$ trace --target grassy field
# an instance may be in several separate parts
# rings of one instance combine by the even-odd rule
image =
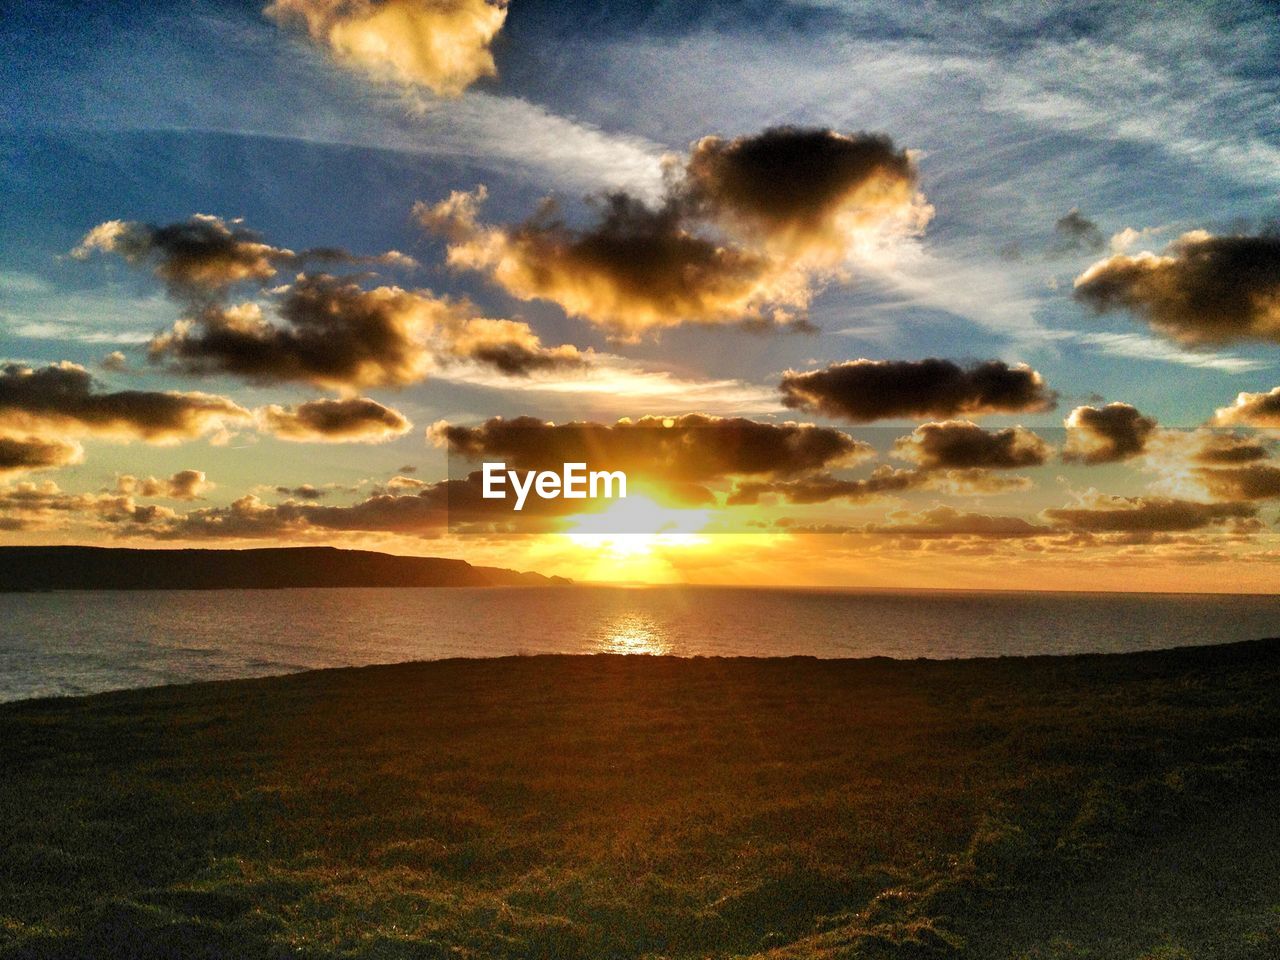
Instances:
[[[1225,958],[1280,958],[1280,642],[1269,642],[1125,656],[938,662],[537,657],[376,667],[0,706],[0,958],[706,958]]]

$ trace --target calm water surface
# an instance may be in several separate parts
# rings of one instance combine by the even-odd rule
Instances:
[[[1126,651],[1280,636],[1280,597],[1248,596],[905,592],[848,592],[702,587],[620,588],[614,587],[489,589],[321,589],[261,591],[74,592],[0,595],[0,700],[83,693],[186,681],[261,676],[315,668],[455,657],[500,656],[521,653],[636,653],[702,655],[935,658]]]

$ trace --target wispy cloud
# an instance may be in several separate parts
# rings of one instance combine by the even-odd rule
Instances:
[[[1084,333],[1065,331],[1068,335],[1065,339],[1069,339],[1107,354],[1144,360],[1176,364],[1197,368],[1217,370],[1227,373],[1238,374],[1274,367],[1274,363],[1217,352],[1195,352],[1181,349],[1164,341],[1138,333],[1114,333],[1106,332]]]
[[[600,402],[638,414],[698,411],[714,414],[770,413],[783,410],[776,389],[736,379],[701,379],[642,364],[611,354],[593,354],[591,366],[578,370],[544,372],[521,378],[504,378],[475,365],[451,365],[438,371],[434,379],[516,393],[539,394]]]

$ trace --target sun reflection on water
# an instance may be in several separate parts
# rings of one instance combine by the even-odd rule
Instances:
[[[604,653],[637,655],[664,655],[672,652],[672,644],[663,634],[659,625],[653,620],[642,615],[628,614],[617,618],[606,625],[597,638],[598,652]]]

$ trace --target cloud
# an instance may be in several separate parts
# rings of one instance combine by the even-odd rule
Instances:
[[[1081,214],[1078,208],[1074,208],[1055,222],[1054,233],[1055,238],[1051,248],[1052,253],[1099,252],[1107,246],[1107,239],[1096,224]]]
[[[748,481],[737,484],[727,500],[727,505],[755,505],[763,495],[776,496],[791,504],[817,504],[839,499],[851,501],[874,500],[890,494],[899,493],[922,487],[930,481],[930,475],[925,471],[902,470],[883,465],[875,469],[869,477],[860,479],[841,479],[826,473],[789,480],[765,481]]]
[[[1093,495],[1080,507],[1046,509],[1042,515],[1055,525],[1067,530],[1095,533],[1174,532],[1197,530],[1255,517],[1258,508],[1248,503],[1208,503],[1164,497],[1128,497]]]
[[[1003,476],[982,468],[948,469],[898,469],[882,463],[868,477],[855,479],[840,478],[828,473],[817,473],[792,479],[750,480],[737,483],[726,500],[727,505],[755,505],[764,496],[771,496],[792,504],[816,504],[839,500],[858,502],[876,500],[895,494],[919,490],[933,490],[956,496],[968,496],[1005,493],[1026,490],[1032,485],[1028,478]]]
[[[1139,229],[1131,227],[1125,227],[1111,236],[1109,246],[1112,253],[1117,254],[1124,253],[1144,240],[1163,231],[1164,227],[1152,227]]]
[[[117,476],[116,493],[125,496],[139,496],[145,498],[162,498],[178,500],[193,500],[202,499],[204,494],[212,489],[217,485],[207,480],[205,472],[193,469],[185,469],[163,479],[152,476],[141,478],[127,474]]]
[[[50,432],[63,437],[90,437],[168,443],[197,437],[225,427],[228,422],[250,420],[249,412],[226,398],[203,393],[140,391],[96,392],[90,372],[74,363],[64,362],[36,368],[16,363],[0,364],[0,429]]]
[[[228,506],[195,510],[175,518],[167,526],[151,531],[152,535],[164,539],[224,539],[291,538],[307,534],[310,530],[384,532],[418,535],[441,532],[447,523],[447,499],[438,495],[430,497],[378,495],[349,506],[324,506],[290,501],[279,505],[269,505],[250,493],[234,501]]]
[[[1267,448],[1260,442],[1255,439],[1233,435],[1213,434],[1205,438],[1200,448],[1192,456],[1196,462],[1213,465],[1236,465],[1266,459],[1269,455]]]
[[[305,402],[295,407],[271,405],[256,412],[260,426],[280,439],[297,442],[353,442],[374,443],[386,441],[403,435],[413,427],[410,421],[397,411],[368,398],[359,397],[346,399],[324,399]]]
[[[571,227],[549,200],[534,217],[514,226],[490,226],[479,222],[479,208],[487,194],[483,186],[471,193],[457,192],[438,204],[415,204],[415,216],[425,228],[447,236],[449,264],[483,273],[509,293],[523,300],[544,299],[626,338],[684,323],[799,323],[818,286],[841,276],[854,251],[871,236],[919,234],[931,213],[916,192],[914,163],[883,136],[784,127],[729,141],[711,136],[695,143],[685,164],[669,160],[666,193],[656,204],[622,191],[596,200],[596,221],[586,228]]]
[[[211,305],[152,340],[148,348],[153,362],[167,361],[188,374],[230,373],[258,382],[299,382],[339,389],[408,384],[423,379],[439,363],[469,360],[512,375],[587,364],[588,358],[572,346],[546,347],[525,323],[476,317],[470,304],[437,297],[427,290],[409,291],[392,285],[366,289],[354,282],[324,274],[300,274],[293,283],[277,292],[278,323],[267,318],[259,304],[250,302],[232,306]]]
[[[564,462],[586,462],[591,469],[619,469],[670,483],[698,483],[739,476],[786,476],[856,463],[872,455],[872,448],[835,429],[791,422],[775,424],[734,417],[725,418],[699,414],[688,414],[673,418],[647,417],[608,424],[585,422],[557,424],[529,417],[511,419],[493,418],[476,427],[457,426],[441,421],[428,430],[430,440],[449,449],[451,455],[470,462],[503,459],[512,470],[560,469]]]
[[[554,517],[580,511],[581,504],[574,500],[530,498],[522,515],[513,515],[508,501],[484,499],[479,471],[464,478],[434,482],[408,493],[381,491],[350,505],[323,505],[315,502],[319,497],[312,487],[304,496],[271,506],[252,493],[239,498],[227,506],[203,508],[169,516],[134,532],[162,540],[208,539],[305,539],[344,533],[381,533],[436,538],[449,530],[463,527],[476,532],[537,532],[548,529]]]
[[[1067,443],[1063,453],[1064,460],[1081,462],[1092,465],[1119,462],[1142,454],[1158,425],[1154,419],[1143,415],[1133,406],[1123,403],[1111,403],[1103,407],[1081,406],[1074,409],[1066,419]]]
[[[1020,539],[1043,536],[1054,533],[1052,528],[1031,522],[1021,517],[991,515],[960,511],[950,506],[940,505],[915,513],[901,512],[890,515],[891,523],[867,525],[862,532],[919,539],[966,538],[989,539]]]
[[[39,470],[52,469],[81,462],[83,458],[83,450],[78,443],[59,439],[43,439],[31,436],[23,437],[0,436],[0,476]]]
[[[62,527],[70,520],[87,520],[96,526],[115,526],[128,525],[135,528],[172,522],[178,515],[170,508],[157,505],[138,505],[132,496],[115,493],[95,494],[74,494],[63,491],[52,480],[41,483],[22,482],[0,489],[0,522],[10,529]]]
[[[1160,339],[1137,333],[1052,331],[1054,339],[1072,341],[1096,348],[1106,354],[1137,359],[1171,363],[1203,369],[1213,369],[1235,374],[1266,368],[1273,365],[1268,361],[1241,357],[1219,352],[1203,351],[1187,351]]]
[[[1240,466],[1214,469],[1200,468],[1192,471],[1213,498],[1220,501],[1233,502],[1266,499],[1280,497],[1280,468],[1270,463],[1250,463]]]
[[[506,20],[506,0],[273,0],[263,12],[282,26],[303,28],[313,42],[327,50],[340,64],[365,71],[377,78],[423,86],[440,95],[456,96],[480,78],[497,75],[490,46]]]
[[[323,499],[327,494],[327,490],[312,484],[303,484],[293,487],[281,485],[275,488],[275,492],[292,499],[313,501]]]
[[[1116,255],[1095,263],[1075,280],[1075,298],[1101,313],[1123,308],[1145,319],[1157,331],[1181,343],[1194,346],[1222,344],[1246,339],[1280,343],[1280,235],[1244,236],[1216,236],[1204,231],[1186,232],[1162,254]]]
[[[114,253],[133,265],[150,264],[171,293],[182,298],[202,300],[243,282],[265,284],[273,280],[282,268],[296,267],[307,261],[359,264],[414,265],[414,260],[395,251],[373,257],[359,256],[338,248],[315,248],[298,252],[266,244],[257,233],[243,226],[240,220],[225,220],[216,216],[196,214],[186,220],[161,226],[121,220],[106,221],[91,229],[72,252],[73,258],[86,259],[95,252]]]
[[[876,230],[907,217],[911,231],[922,227],[932,211],[918,206],[915,166],[907,151],[897,149],[889,137],[879,134],[858,133],[847,135],[821,128],[774,127],[756,135],[727,140],[711,135],[693,145],[686,167],[687,188],[695,204],[704,204],[716,222],[730,224],[770,253],[788,259],[837,265],[847,259],[851,244],[860,231]]]
[[[1040,374],[1024,364],[1011,366],[995,359],[963,368],[949,360],[931,358],[917,361],[859,360],[833,364],[823,369],[805,372],[789,370],[783,376],[780,385],[783,405],[857,423],[901,417],[950,417],[962,414],[972,416],[1004,412],[1035,412],[1054,408],[1057,396],[1047,389]]]
[[[895,456],[913,461],[923,469],[1013,469],[1040,466],[1046,463],[1051,453],[1051,447],[1033,432],[1021,427],[1012,427],[988,432],[970,421],[952,421],[925,423],[915,428],[912,433],[895,441],[893,451]]]
[[[1269,428],[1280,428],[1280,386],[1264,393],[1254,393],[1242,392],[1238,394],[1233,405],[1218,409],[1213,418],[1213,423],[1224,426],[1233,425]]]
[[[792,277],[780,275],[764,255],[690,232],[679,204],[670,200],[657,209],[623,193],[609,195],[600,203],[598,222],[585,231],[569,227],[549,202],[535,218],[512,228],[480,225],[476,218],[484,190],[471,194],[456,193],[435,207],[415,207],[420,223],[449,236],[448,261],[453,266],[483,272],[507,292],[523,300],[543,299],[558,304],[565,312],[611,329],[618,336],[632,338],[646,331],[690,322],[710,324],[790,318],[790,312],[807,306],[809,290]]]
[[[583,353],[584,363],[545,370],[531,370],[527,376],[513,377],[473,363],[453,363],[436,371],[435,377],[440,380],[501,390],[509,394],[513,391],[544,394],[574,399],[578,405],[609,406],[630,414],[665,413],[673,408],[694,409],[721,414],[776,412],[782,409],[775,390],[739,379],[706,379],[682,376],[670,371],[608,353]]]
[[[475,317],[452,317],[443,329],[445,343],[442,352],[452,359],[473,361],[483,367],[488,367],[509,377],[527,377],[536,373],[584,369],[590,366],[589,356],[570,345],[545,347],[529,325],[521,321]]]

